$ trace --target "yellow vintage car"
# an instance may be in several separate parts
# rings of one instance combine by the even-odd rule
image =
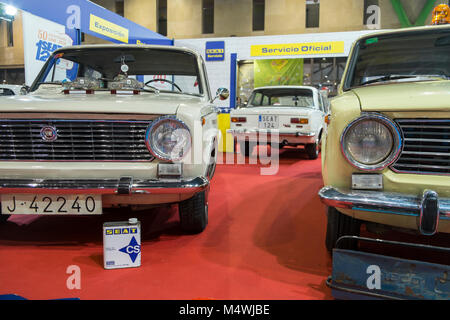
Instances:
[[[364,36],[354,43],[339,90],[338,96],[331,100],[329,123],[322,141],[322,167],[324,186],[319,193],[321,200],[328,206],[326,244],[329,251],[335,247],[337,239],[344,235],[359,235],[362,223],[370,231],[381,232],[387,227],[424,235],[433,235],[439,232],[450,234],[450,25],[423,27],[381,32]],[[355,246],[347,242],[347,247]]]

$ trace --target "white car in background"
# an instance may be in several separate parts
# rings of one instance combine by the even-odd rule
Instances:
[[[24,86],[18,85],[4,84],[0,84],[0,96],[8,96],[21,95],[26,94],[26,90],[25,90]]]
[[[241,153],[247,156],[251,155],[254,145],[273,143],[272,139],[277,137],[271,133],[278,133],[278,144],[280,148],[284,146],[304,146],[309,158],[316,159],[320,152],[320,144],[325,122],[324,122],[328,109],[328,100],[317,88],[306,86],[273,86],[257,88],[253,91],[246,106],[231,111],[230,116],[231,123],[228,132],[232,134],[235,141],[235,145],[239,144]]]

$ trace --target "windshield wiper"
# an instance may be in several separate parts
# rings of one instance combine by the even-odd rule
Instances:
[[[415,78],[420,77],[417,75],[385,75],[387,76],[382,76],[378,78],[370,80],[363,82],[359,85],[365,85],[375,83],[388,81],[393,80],[405,79],[410,78]]]
[[[160,92],[160,90],[152,87],[148,87],[150,88],[144,88],[138,89],[144,92],[149,92],[157,94],[161,93]]]
[[[55,85],[62,85],[62,82],[60,81],[54,81],[50,82],[38,82],[38,85],[46,84]]]
[[[439,75],[385,75],[387,76],[382,76],[378,78],[366,81],[360,84],[360,86],[361,86],[374,83],[382,82],[394,80],[404,79],[413,78],[433,78],[448,79],[448,77],[447,76]]]

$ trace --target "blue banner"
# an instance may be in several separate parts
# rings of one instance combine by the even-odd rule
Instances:
[[[173,41],[159,34],[139,25],[87,0],[41,0],[37,1],[31,0],[1,0],[0,2],[11,5],[21,10],[26,11],[32,14],[65,26],[67,30],[79,30],[84,33],[116,43],[122,43],[137,44],[141,43],[163,45],[173,45]]]

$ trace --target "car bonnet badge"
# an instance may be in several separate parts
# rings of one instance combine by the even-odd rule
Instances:
[[[58,137],[57,129],[55,127],[49,126],[43,126],[40,132],[41,137],[44,141],[49,142],[55,141]]]

